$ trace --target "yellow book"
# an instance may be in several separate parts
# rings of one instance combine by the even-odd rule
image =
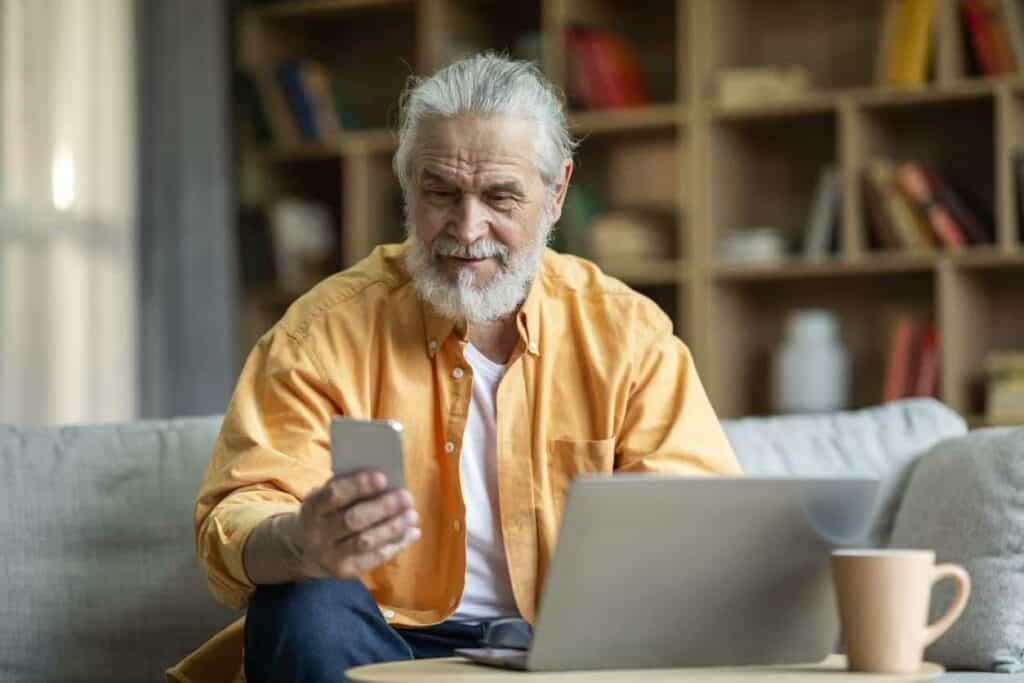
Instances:
[[[875,82],[879,84],[888,84],[888,75],[896,58],[896,51],[903,14],[906,4],[906,0],[886,0],[883,4],[880,31],[880,37],[875,67]]]
[[[886,77],[886,84],[909,87],[924,85],[927,79],[936,10],[936,0],[900,0],[903,4],[898,29],[896,33],[893,59],[889,62]]]

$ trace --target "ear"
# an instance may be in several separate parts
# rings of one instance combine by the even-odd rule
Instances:
[[[552,209],[552,213],[553,225],[560,220],[561,214],[569,184],[574,168],[572,159],[567,159],[563,164],[561,180],[556,186],[556,189]]]

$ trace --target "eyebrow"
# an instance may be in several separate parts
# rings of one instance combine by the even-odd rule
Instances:
[[[506,192],[522,196],[525,192],[522,185],[517,180],[506,180],[487,185],[482,190],[486,192]],[[423,169],[420,174],[421,182],[435,182],[447,186],[454,186],[452,180],[444,175],[428,169]]]

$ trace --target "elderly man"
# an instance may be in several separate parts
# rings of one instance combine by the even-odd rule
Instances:
[[[361,263],[324,281],[296,302],[250,354],[228,410],[196,507],[197,547],[213,592],[229,606],[249,605],[245,630],[245,668],[248,681],[337,681],[346,668],[363,663],[449,655],[455,647],[478,646],[491,621],[507,616],[533,620],[570,480],[580,473],[736,474],[740,471],[694,369],[690,354],[657,306],[581,259],[549,252],[544,247],[559,216],[574,167],[561,99],[533,66],[486,54],[458,62],[411,86],[403,101],[395,170],[405,195],[409,234],[405,244],[380,247]],[[404,424],[407,489],[391,490],[379,471],[332,477],[328,426],[335,415],[396,419]]]

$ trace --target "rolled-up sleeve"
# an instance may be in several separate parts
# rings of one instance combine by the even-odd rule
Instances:
[[[267,333],[249,355],[228,408],[196,501],[194,519],[198,560],[215,597],[231,607],[244,607],[254,587],[243,567],[243,549],[251,531],[262,521],[274,515],[298,510],[306,493],[330,478],[329,426],[331,418],[338,413],[337,404],[308,338],[296,338],[279,326]]]
[[[633,369],[629,397],[616,446],[616,472],[643,472],[673,475],[741,475],[741,469],[697,373],[690,350],[673,332],[670,320],[660,310],[647,313],[650,333],[640,338],[632,361]]]

